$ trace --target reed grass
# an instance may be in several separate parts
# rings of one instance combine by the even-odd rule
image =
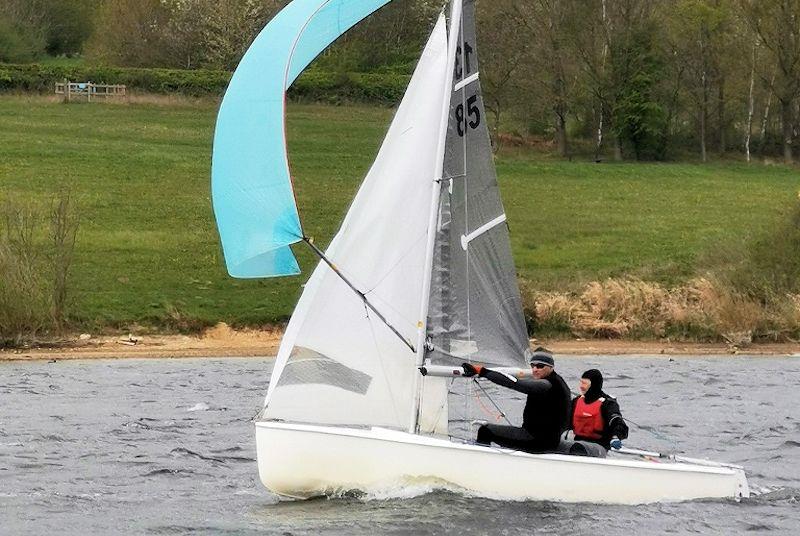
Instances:
[[[789,294],[766,305],[717,281],[703,277],[692,279],[683,285],[667,288],[657,283],[625,278],[591,282],[578,292],[537,292],[523,285],[523,302],[527,315],[531,319],[533,332],[539,336],[565,336],[613,338],[695,340],[714,342],[727,342],[732,345],[743,347],[755,341],[795,342],[800,336],[800,295]]]

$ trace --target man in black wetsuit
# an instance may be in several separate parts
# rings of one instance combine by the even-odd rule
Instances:
[[[530,362],[533,378],[516,378],[510,375],[468,363],[463,363],[464,377],[477,375],[499,385],[527,394],[527,399],[523,414],[522,427],[487,424],[480,427],[477,436],[477,442],[483,444],[495,443],[501,446],[533,453],[555,451],[559,444],[561,434],[567,429],[570,405],[570,391],[562,377],[554,371],[554,359],[550,351],[540,347],[535,350],[531,356]]]

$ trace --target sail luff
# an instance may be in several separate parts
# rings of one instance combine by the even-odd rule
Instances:
[[[447,66],[445,70],[446,81],[444,88],[439,136],[433,173],[434,178],[431,182],[432,193],[428,224],[424,271],[416,350],[415,368],[419,369],[424,363],[428,313],[433,265],[433,256],[436,234],[435,230],[439,211],[441,184],[444,171],[444,163],[445,147],[450,110],[450,100],[453,88],[456,49],[458,44],[459,31],[462,7],[462,0],[453,0],[451,6],[450,34],[448,36],[448,47]],[[414,393],[408,431],[415,434],[418,430],[420,401],[422,389],[422,375],[415,372],[413,384]]]

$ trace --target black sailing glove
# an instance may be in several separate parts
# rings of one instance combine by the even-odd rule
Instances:
[[[461,364],[464,371],[463,376],[466,377],[471,377],[476,375],[483,376],[484,374],[484,367],[480,365],[474,365],[466,362]]]

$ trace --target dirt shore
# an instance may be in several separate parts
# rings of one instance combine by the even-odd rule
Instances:
[[[0,350],[0,361],[29,360],[94,359],[127,358],[254,357],[275,356],[282,334],[282,330],[235,330],[224,324],[219,324],[200,335],[150,335],[102,336],[80,335],[43,347]],[[559,355],[684,355],[692,356],[731,355],[791,355],[800,357],[800,344],[794,343],[768,344],[754,344],[741,348],[723,344],[691,343],[660,341],[584,340],[534,340],[533,345],[545,345]]]

